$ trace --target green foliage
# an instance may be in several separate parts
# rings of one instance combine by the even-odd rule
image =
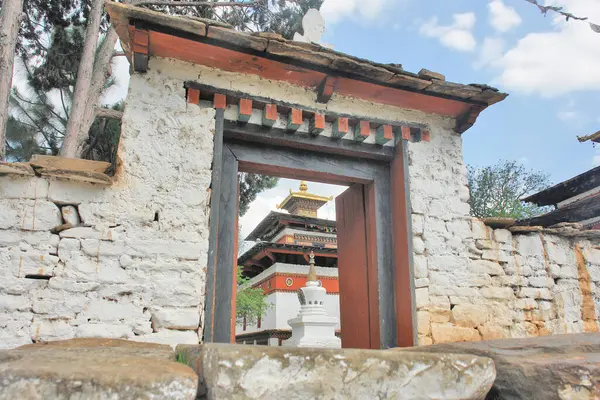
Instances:
[[[548,207],[538,207],[532,204],[522,202],[521,199],[525,196],[545,189],[550,186],[549,176],[541,172],[529,171],[522,165],[514,161],[502,161],[495,165],[482,168],[468,167],[468,182],[470,190],[470,198],[471,214],[477,218],[496,217],[505,217],[519,219],[527,218],[550,211]]]
[[[245,317],[247,324],[254,324],[271,308],[271,304],[266,301],[266,297],[263,292],[262,288],[252,288],[246,283],[250,280],[242,275],[243,267],[239,266],[237,270],[237,281],[239,289],[236,298],[236,319],[238,323],[242,323]]]
[[[225,7],[217,10],[201,6],[191,7],[169,6],[148,6],[148,8],[172,14],[192,16],[212,19],[229,24],[241,31],[256,32],[273,32],[278,33],[290,40],[296,31],[302,33],[301,19],[311,7],[319,10],[324,0],[262,0],[256,7]],[[231,0],[235,2],[247,2],[247,0]]]
[[[240,195],[239,212],[241,217],[247,212],[250,205],[256,198],[258,194],[266,190],[273,188],[277,185],[280,178],[263,175],[248,173],[240,173],[239,179],[240,183],[239,187]]]
[[[176,362],[183,364],[188,365],[188,359],[187,352],[183,351],[178,351],[176,354]]]

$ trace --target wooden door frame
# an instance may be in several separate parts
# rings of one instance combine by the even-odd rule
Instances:
[[[375,221],[374,227],[368,235],[375,240],[376,254],[380,342],[381,348],[416,345],[417,341],[412,260],[412,236],[410,228],[410,213],[405,141],[400,141],[393,152],[376,145],[346,146],[332,150],[334,142],[328,138],[312,139],[309,145],[302,136],[274,129],[246,126],[223,120],[223,114],[218,112],[215,136],[215,149],[219,140],[223,140],[220,162],[215,157],[213,169],[220,171],[219,186],[212,189],[211,214],[204,326],[204,342],[235,342],[235,270],[237,262],[237,230],[238,196],[237,190],[238,172],[250,172],[295,179],[299,178],[333,184],[350,185],[356,183],[364,184],[370,193],[371,203],[367,211]]]

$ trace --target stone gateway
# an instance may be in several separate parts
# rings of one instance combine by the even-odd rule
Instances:
[[[448,83],[442,75],[424,69],[414,75],[397,66],[369,62],[309,43],[288,41],[275,35],[245,34],[204,20],[171,17],[115,2],[106,5],[133,68],[123,119],[116,174],[108,180],[97,174],[67,174],[39,163],[0,166],[0,348],[8,349],[27,344],[75,338],[113,338],[173,345],[234,340],[234,316],[235,180],[238,170],[348,184],[354,192],[338,204],[339,262],[358,257],[365,278],[347,283],[356,289],[347,299],[340,295],[342,326],[360,325],[355,337],[342,338],[343,347],[381,348],[598,331],[600,302],[600,241],[597,231],[586,231],[570,225],[545,228],[525,227],[494,229],[469,216],[469,193],[462,153],[462,133],[474,124],[481,111],[507,96],[488,86]],[[365,311],[359,324],[344,313],[353,304]],[[353,246],[356,232],[361,234],[362,246]]]

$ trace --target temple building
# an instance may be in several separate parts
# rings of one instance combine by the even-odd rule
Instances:
[[[320,208],[333,198],[309,193],[306,182],[302,181],[297,192],[291,191],[285,200],[276,207],[288,212],[270,212],[245,239],[256,243],[238,258],[238,265],[243,267],[243,275],[250,278],[249,285],[262,288],[271,307],[263,317],[253,324],[246,323],[238,324],[236,328],[236,343],[280,346],[284,340],[290,338],[292,330],[287,321],[295,317],[300,309],[297,292],[306,285],[311,252],[313,252],[318,282],[327,290],[327,300],[324,306],[330,316],[339,318],[339,289],[337,263],[336,221],[317,218],[317,213]],[[338,322],[337,335],[341,335]]]

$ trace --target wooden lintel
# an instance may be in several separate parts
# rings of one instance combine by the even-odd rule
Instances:
[[[193,88],[189,88],[188,90],[187,88],[187,103],[192,104],[199,104],[200,92],[198,89]]]
[[[303,121],[302,116],[302,110],[297,108],[292,108],[289,113],[288,115],[287,130],[293,132],[297,131],[300,126],[301,126]]]
[[[319,103],[328,103],[332,96],[335,90],[335,85],[337,81],[337,77],[326,76],[321,83],[317,88],[317,97],[316,101]]]
[[[315,113],[310,121],[309,132],[314,136],[318,136],[325,128],[325,120],[324,115],[319,113]]]
[[[370,132],[370,125],[369,121],[361,120],[354,127],[354,140],[362,142],[363,141],[369,136]]]
[[[97,161],[75,158],[71,158],[56,156],[34,154],[31,158],[30,163],[32,166],[37,167],[62,170],[65,171],[78,171],[96,173],[104,173],[111,165],[111,163],[102,161]]]
[[[133,68],[135,72],[145,73],[147,71],[148,63],[149,35],[149,31],[144,29],[134,28],[131,48],[133,53]]]
[[[274,125],[278,118],[277,107],[275,104],[266,104],[264,109],[263,110],[262,121],[262,125],[266,126],[271,127]]]
[[[462,115],[456,119],[456,125],[454,131],[458,133],[463,133],[467,130],[474,125],[479,115],[485,108],[484,106],[471,105],[470,109]]]
[[[332,136],[335,138],[341,138],[346,135],[349,131],[348,120],[348,118],[343,117],[339,117],[334,121],[333,125]]]
[[[252,100],[243,98],[242,97],[239,101],[239,105],[238,120],[240,122],[247,123],[252,115]]]

